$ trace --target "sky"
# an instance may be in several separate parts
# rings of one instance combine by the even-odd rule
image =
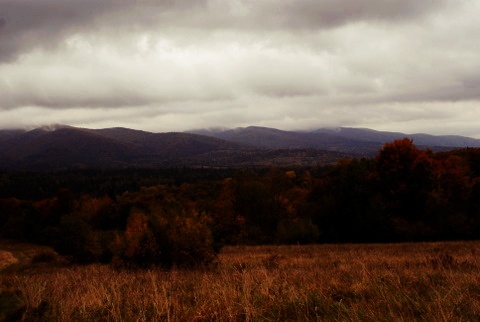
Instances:
[[[28,128],[56,124],[93,128],[126,127],[156,132],[179,131],[209,128],[231,128],[255,125],[291,130],[346,126],[410,133],[457,134],[480,138],[480,0],[470,0],[137,0],[0,0],[0,128]]]

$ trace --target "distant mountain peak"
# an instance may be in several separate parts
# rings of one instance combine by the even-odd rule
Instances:
[[[325,127],[320,130],[323,130],[336,133],[340,132],[345,128],[341,127]]]
[[[69,128],[75,128],[73,127],[68,125],[60,124],[51,124],[49,125],[45,125],[38,128],[38,129],[42,130],[46,132],[53,132],[60,129]]]

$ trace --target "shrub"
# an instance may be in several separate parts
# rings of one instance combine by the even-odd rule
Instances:
[[[306,244],[313,243],[317,242],[320,236],[320,231],[316,225],[309,220],[305,219],[297,218],[293,220],[284,220],[279,223],[277,230],[277,238],[278,242],[286,244],[295,244],[293,243]]]
[[[184,214],[184,216],[178,216],[173,219],[172,225],[166,235],[171,248],[171,263],[182,266],[191,266],[208,263],[214,259],[215,255],[214,245],[211,231],[208,225],[209,221],[207,216],[203,214],[194,213],[192,214]]]
[[[161,252],[158,248],[158,244],[149,224],[149,218],[142,212],[138,210],[134,210],[129,217],[124,235],[124,243],[121,256],[126,263],[133,263],[139,265],[145,266],[157,263],[162,262]]]
[[[40,253],[39,253],[34,256],[33,257],[31,261],[33,263],[49,263],[53,262],[57,259],[57,255],[52,251],[45,251]]]
[[[67,255],[72,257],[74,261],[81,262],[89,262],[98,260],[97,256],[98,252],[97,247],[94,242],[93,233],[89,225],[81,219],[75,216],[70,215],[63,217],[60,221],[59,226],[51,228],[47,232],[50,242],[58,253],[62,255]]]
[[[207,216],[193,211],[188,211],[177,204],[174,208],[170,205],[156,206],[147,213],[134,208],[130,214],[126,229],[122,236],[117,238],[114,252],[116,253],[115,262],[124,265],[135,265],[139,266],[160,265],[166,267],[175,266],[193,266],[207,263],[214,259],[216,254]]]

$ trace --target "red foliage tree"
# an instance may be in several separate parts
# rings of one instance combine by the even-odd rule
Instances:
[[[427,197],[433,183],[433,177],[434,165],[431,150],[419,150],[409,138],[404,139],[385,144],[375,159],[375,168],[380,188],[389,206],[392,215],[412,219],[417,218],[423,214]]]

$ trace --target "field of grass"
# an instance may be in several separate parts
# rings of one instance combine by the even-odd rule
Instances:
[[[55,261],[39,260],[30,267],[8,268],[0,272],[0,320],[51,321],[353,321],[480,321],[480,242],[449,242],[376,245],[255,246],[226,247],[212,266],[189,270],[178,269],[119,270],[106,265],[69,266]]]

